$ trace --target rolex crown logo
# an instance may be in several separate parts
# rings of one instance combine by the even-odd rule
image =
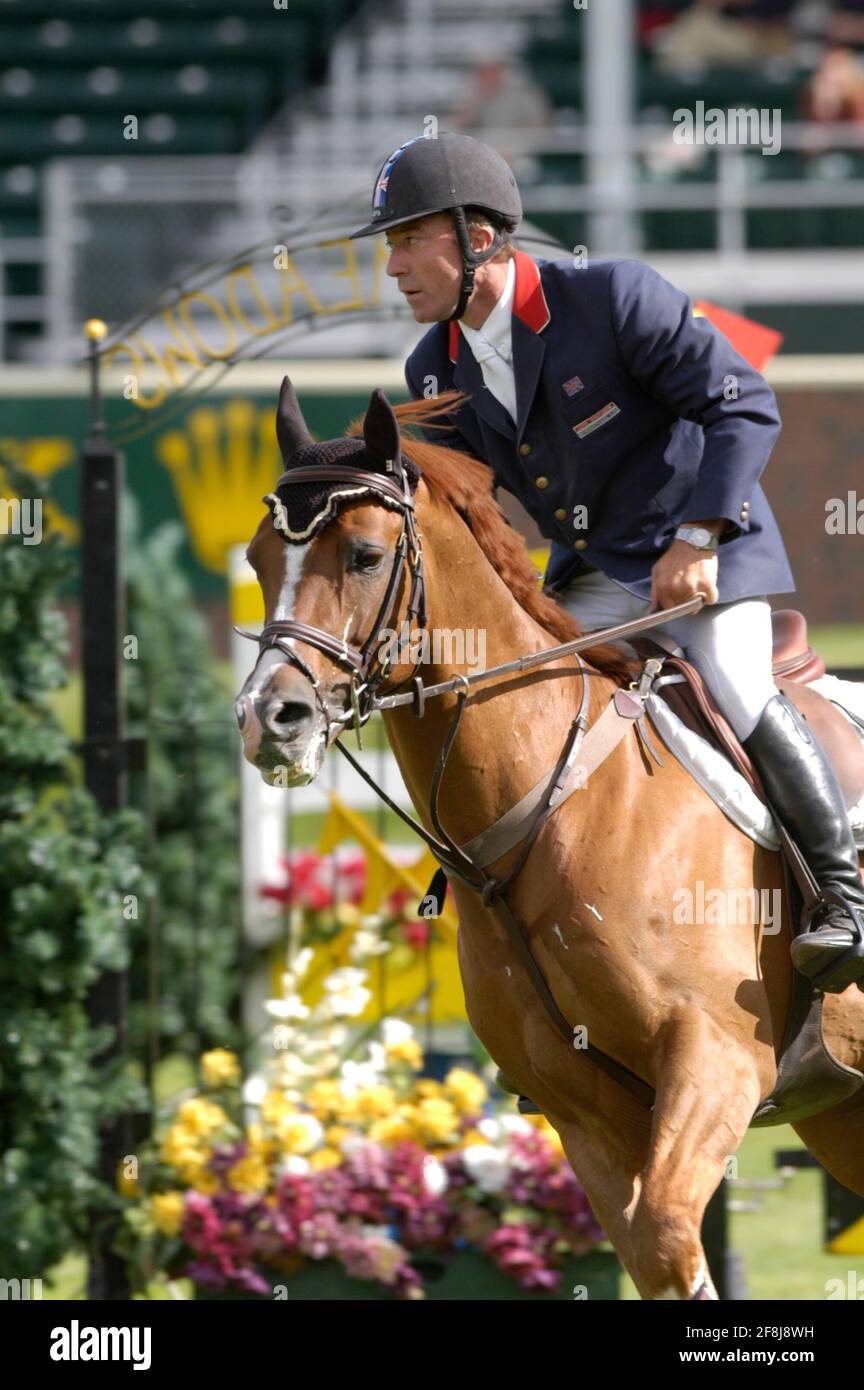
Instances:
[[[275,436],[272,407],[259,409],[250,400],[232,399],[219,408],[201,406],[188,413],[183,429],[173,429],[158,436],[154,447],[158,458],[168,468],[196,558],[205,568],[219,574],[227,573],[229,548],[247,541],[261,521],[263,496],[271,490],[283,467]]]

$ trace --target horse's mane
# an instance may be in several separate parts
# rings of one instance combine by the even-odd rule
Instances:
[[[492,470],[469,454],[425,440],[417,431],[420,425],[451,430],[453,425],[435,418],[450,413],[468,398],[462,392],[451,390],[430,400],[419,399],[394,406],[402,437],[411,443],[406,451],[418,466],[433,502],[447,503],[460,513],[482,550],[524,611],[561,644],[584,633],[557,601],[541,590],[522,537],[510,524],[492,495]],[[610,644],[590,648],[583,654],[600,671],[619,680],[632,677],[632,663],[620,649]],[[346,432],[349,436],[363,433],[363,415],[353,419]]]

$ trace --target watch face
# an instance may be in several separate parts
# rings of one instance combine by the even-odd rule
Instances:
[[[698,547],[704,547],[710,545],[712,538],[712,533],[706,528],[696,527],[691,532],[691,542]]]

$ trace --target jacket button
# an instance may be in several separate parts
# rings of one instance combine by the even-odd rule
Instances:
[[[519,453],[523,456],[527,456],[531,451],[532,446],[528,442],[523,442],[519,447]]]
[[[566,520],[568,515],[566,509],[562,508],[557,508],[554,514],[556,519],[560,521]]]
[[[584,550],[587,546],[587,541],[583,539],[579,539],[574,542],[574,548],[578,550]]]
[[[541,490],[545,490],[549,486],[549,482],[548,478],[544,476],[540,476],[535,481],[537,487]]]

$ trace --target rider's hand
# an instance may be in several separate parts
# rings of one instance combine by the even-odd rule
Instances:
[[[717,582],[719,564],[717,552],[699,550],[684,541],[677,538],[652,566],[651,611],[673,607],[695,597],[701,591],[706,597],[706,602],[710,604],[716,603],[719,597]]]

